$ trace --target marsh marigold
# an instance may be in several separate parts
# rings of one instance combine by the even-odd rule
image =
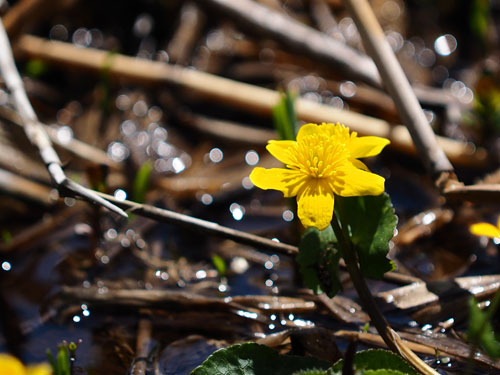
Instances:
[[[500,240],[500,217],[499,215],[497,222],[497,226],[495,226],[489,223],[484,222],[480,223],[477,223],[470,226],[470,232],[475,235],[480,236],[485,236],[491,238],[499,238]]]
[[[41,364],[25,366],[20,360],[13,356],[5,353],[0,353],[0,374],[5,375],[51,375],[52,371],[51,367],[46,363],[41,363]]]
[[[372,136],[358,137],[356,132],[350,132],[346,126],[339,124],[324,123],[320,125],[312,124],[303,125],[299,130],[296,141],[278,141],[272,140],[268,142],[267,149],[274,157],[285,164],[288,169],[280,168],[267,169],[256,167],[249,176],[251,180],[258,188],[279,190],[287,197],[297,196],[298,216],[305,227],[315,227],[322,231],[331,223],[334,207],[334,195],[347,197],[351,196],[380,195],[384,190],[384,178],[370,172],[365,164],[356,159],[378,155],[386,145],[390,143],[388,139]]]

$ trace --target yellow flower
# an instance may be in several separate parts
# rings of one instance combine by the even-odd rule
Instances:
[[[475,235],[480,236],[486,236],[490,238],[500,238],[500,216],[499,216],[496,227],[493,225],[489,223],[484,222],[482,223],[477,223],[470,226],[470,232]]]
[[[266,169],[258,167],[254,169],[250,175],[251,180],[258,188],[279,190],[287,197],[297,196],[298,210],[298,216],[305,227],[315,227],[321,230],[325,229],[331,222],[334,206],[334,194],[346,197],[350,196],[379,195],[384,191],[384,178],[370,172],[364,163],[356,159],[378,155],[389,142],[387,139],[373,136],[358,137],[356,132],[350,133],[346,126],[339,124],[329,124],[323,123],[322,125],[310,124],[303,125],[299,130],[296,141],[269,141],[267,149],[273,156],[285,164],[289,169],[278,168]]]
[[[0,353],[0,374],[5,375],[51,375],[52,371],[51,367],[47,363],[43,363],[35,365],[30,365],[25,367],[21,361],[15,357],[8,354]]]

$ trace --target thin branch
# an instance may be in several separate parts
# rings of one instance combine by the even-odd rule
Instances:
[[[59,127],[41,124],[47,133],[52,142],[69,152],[85,160],[87,160],[97,164],[102,164],[114,169],[120,169],[120,164],[110,159],[106,152],[89,144],[72,137],[72,138],[66,141],[61,141],[58,136],[58,131]],[[0,118],[4,119],[11,123],[22,127],[23,125],[19,115],[13,110],[3,105],[0,109]]]
[[[29,57],[99,73],[105,65],[111,76],[142,83],[169,83],[204,96],[209,100],[219,102],[229,106],[236,106],[257,113],[271,114],[272,108],[279,100],[280,94],[275,91],[215,76],[207,73],[153,61],[116,54],[111,55],[107,52],[89,48],[79,48],[67,43],[46,40],[32,36],[24,35],[18,41],[17,48]],[[416,154],[408,129],[402,125],[392,126],[385,121],[353,112],[334,108],[330,106],[299,98],[296,101],[296,111],[301,120],[318,123],[327,122],[340,122],[362,135],[374,135],[387,138],[391,141],[391,146],[404,152]],[[487,155],[485,150],[462,142],[443,137],[437,137],[439,143],[450,159],[454,163],[466,166],[477,166],[484,165]]]
[[[12,96],[16,109],[20,116],[24,129],[26,135],[30,142],[38,148],[41,157],[54,183],[60,191],[67,191],[74,195],[78,195],[90,202],[101,205],[122,216],[127,217],[127,215],[124,211],[96,195],[93,191],[78,184],[67,178],[62,168],[60,159],[53,148],[50,140],[44,128],[39,122],[35,112],[30,103],[25,91],[23,82],[15,66],[9,41],[1,20],[0,21],[0,70],[7,86]]]
[[[163,222],[167,222],[182,226],[191,230],[200,231],[232,240],[241,243],[254,246],[258,248],[294,255],[298,253],[298,248],[294,246],[278,242],[262,237],[245,232],[222,226],[216,223],[196,218],[145,204],[141,204],[126,200],[122,201],[117,199],[110,195],[99,193],[100,196],[122,208],[129,212]]]
[[[381,87],[381,80],[376,68],[370,58],[356,50],[327,35],[296,21],[291,17],[249,0],[198,0],[197,2],[203,5],[212,7],[227,14],[232,19],[237,21],[238,26],[243,25],[253,32],[262,34],[282,44],[292,51],[311,57],[315,60],[334,67],[340,75],[363,81],[375,87]]]
[[[216,223],[196,218],[146,204],[142,204],[126,200],[119,200],[112,196],[102,193],[97,194],[129,212],[156,220],[162,222],[166,222],[181,226],[194,231],[203,232],[213,235],[229,239],[239,243],[250,245],[257,248],[273,251],[290,255],[296,255],[299,249],[295,246],[279,242],[245,232],[223,226]],[[392,283],[404,285],[422,281],[421,279],[411,276],[395,272],[391,272],[384,275],[384,280]],[[343,268],[347,267],[342,260],[339,265]]]
[[[391,95],[405,124],[408,128],[417,149],[431,175],[437,177],[444,172],[453,172],[453,167],[440,146],[410,85],[392,49],[386,40],[384,33],[375,16],[367,0],[347,0],[345,3],[357,26],[365,46],[374,60],[383,79],[384,84]]]

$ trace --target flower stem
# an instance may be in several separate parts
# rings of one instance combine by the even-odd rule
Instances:
[[[413,365],[417,370],[426,375],[440,375],[416,355],[403,343],[396,332],[392,329],[387,321],[380,311],[368,287],[359,267],[357,253],[348,233],[347,225],[340,226],[339,219],[335,213],[331,224],[340,246],[345,263],[353,284],[359,296],[362,305],[370,317],[373,324],[386,344],[391,350],[400,355]]]
[[[354,286],[361,300],[362,305],[369,315],[374,325],[384,341],[390,349],[398,353],[399,353],[398,347],[394,342],[390,333],[391,328],[386,320],[378,308],[373,297],[359,268],[358,263],[357,254],[352,243],[346,233],[347,228],[341,228],[337,219],[334,215],[332,222],[332,226],[338,241],[340,243],[344,260]]]

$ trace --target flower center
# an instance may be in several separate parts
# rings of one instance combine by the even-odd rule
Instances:
[[[345,143],[339,142],[339,138],[329,135],[320,133],[318,134],[311,134],[304,137],[297,145],[298,147],[294,150],[293,155],[296,162],[288,167],[292,169],[298,170],[310,177],[317,178],[327,178],[335,176],[339,167],[346,163],[349,157],[349,152],[346,147]]]

